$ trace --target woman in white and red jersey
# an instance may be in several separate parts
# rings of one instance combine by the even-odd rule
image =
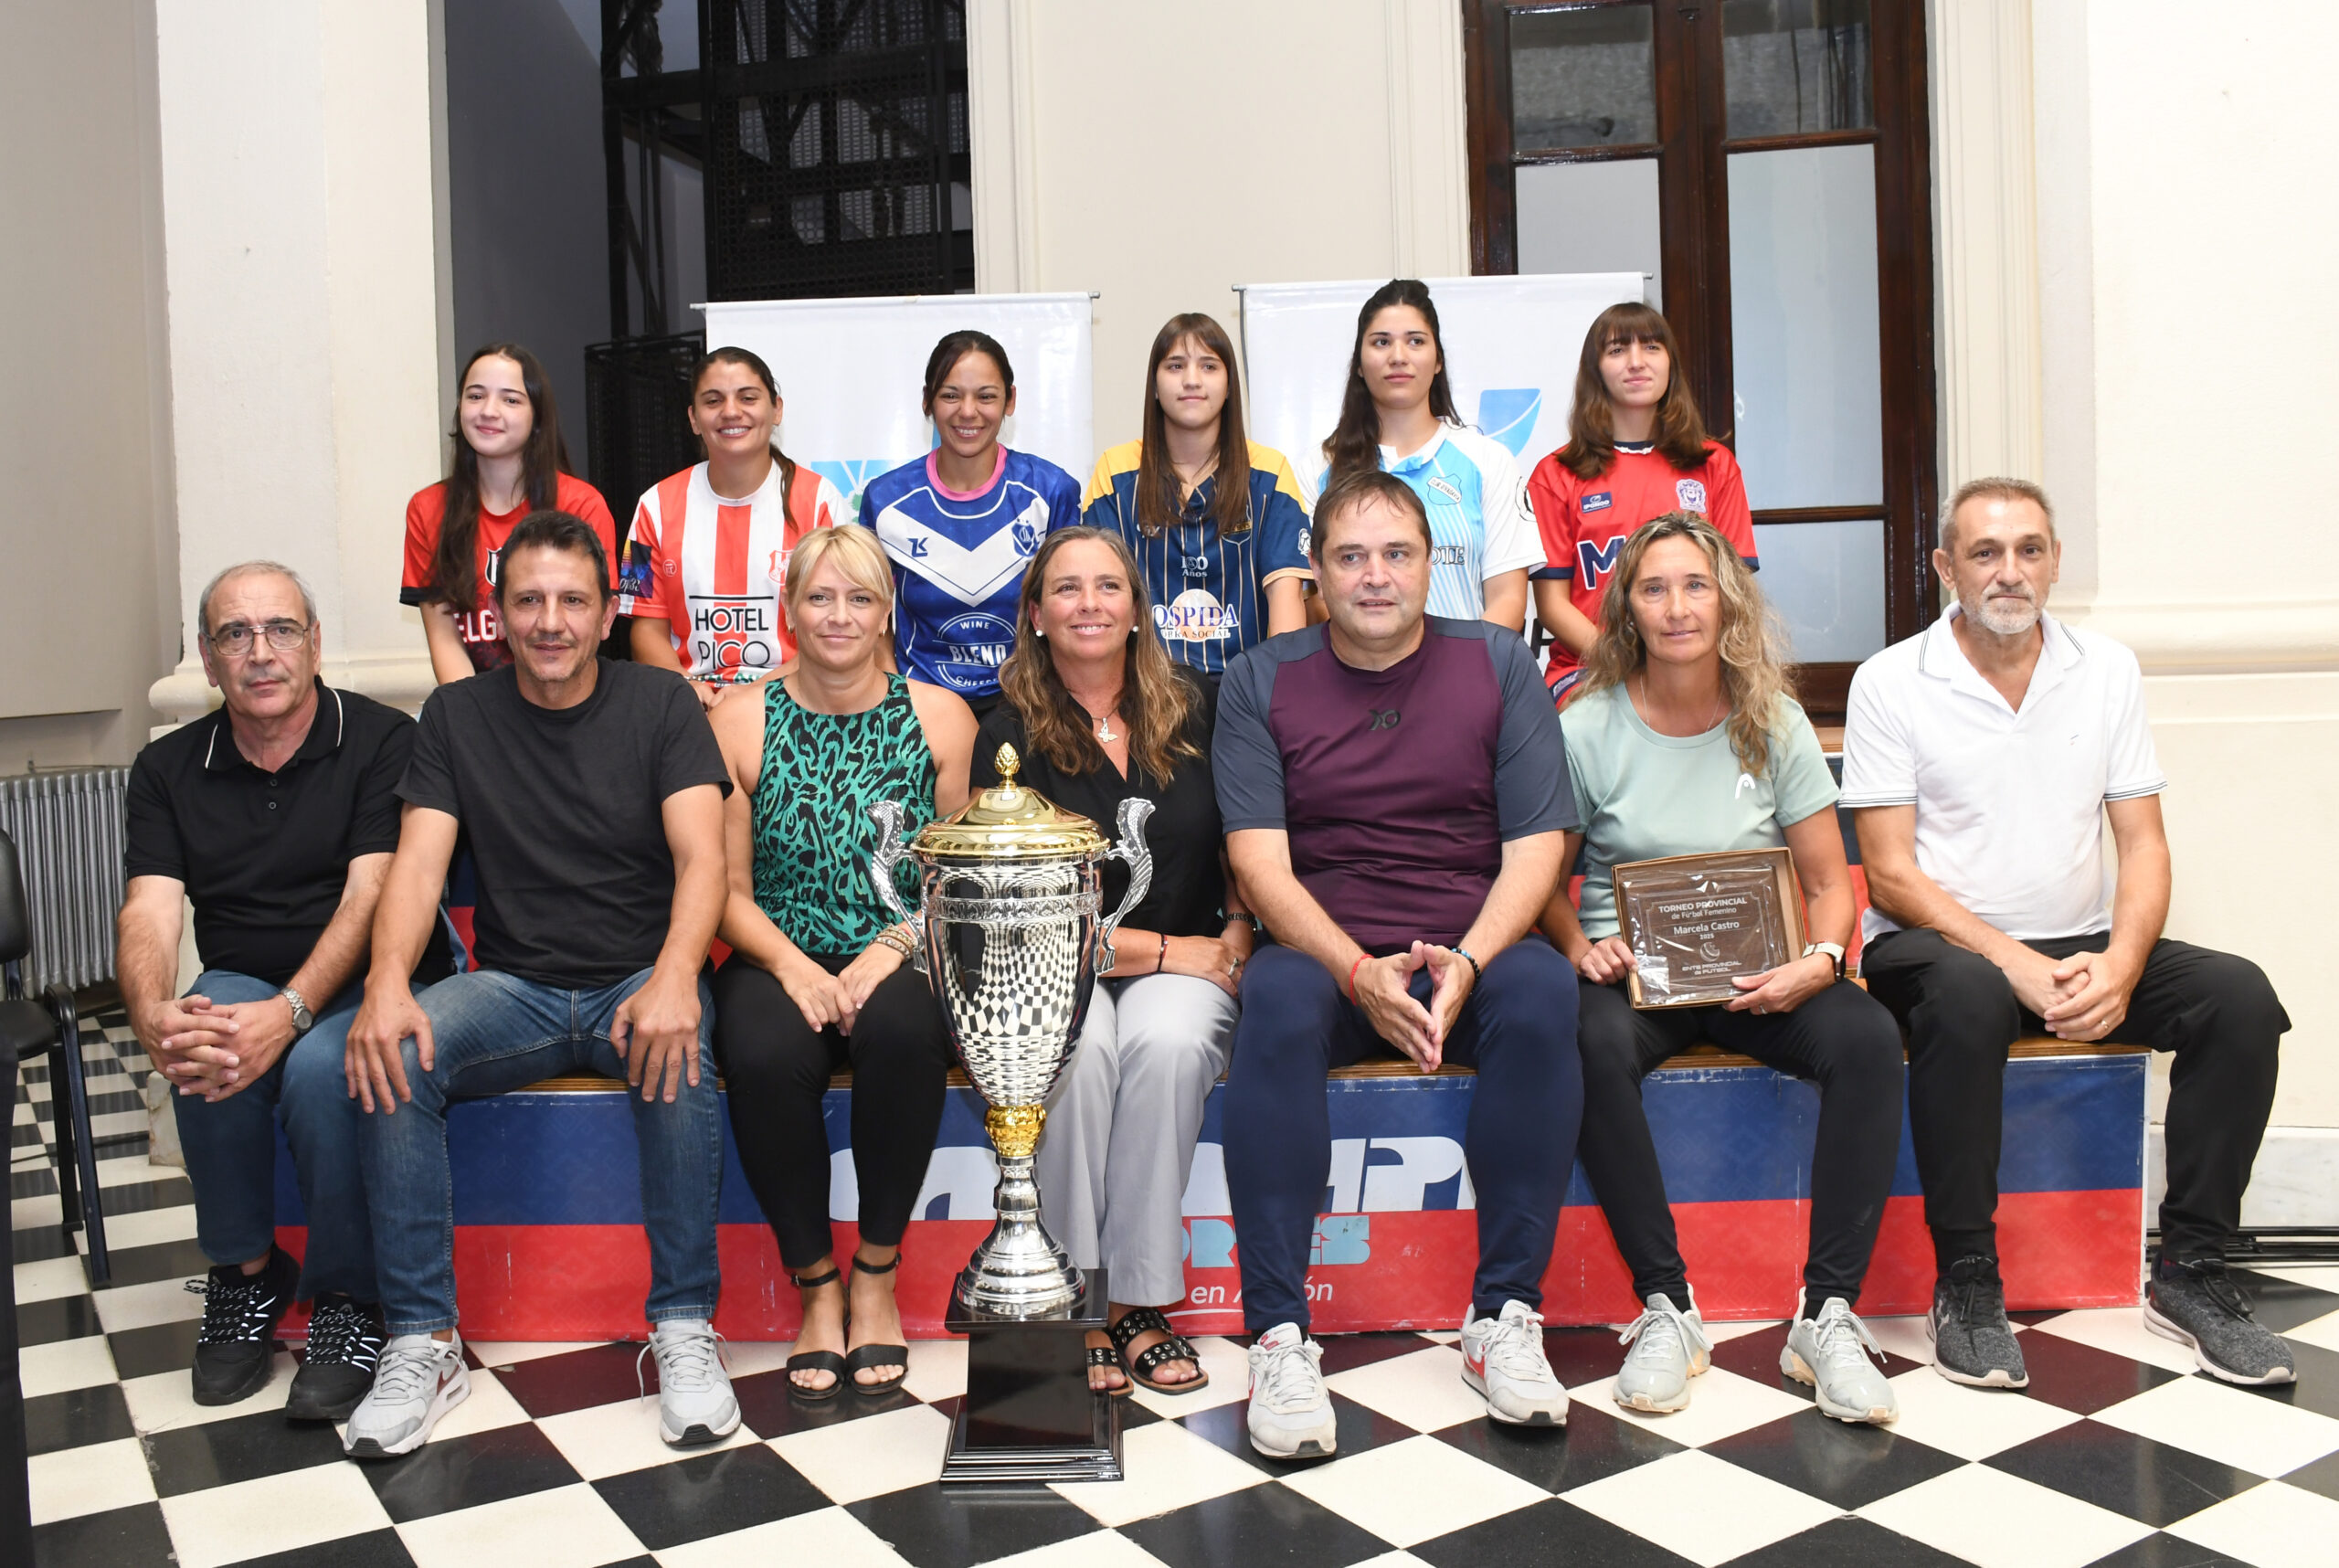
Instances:
[[[731,685],[759,680],[795,656],[784,608],[787,564],[797,544],[810,530],[847,520],[842,498],[830,480],[788,460],[773,439],[784,406],[768,366],[750,350],[727,345],[709,352],[696,366],[689,417],[708,460],[664,479],[640,498],[619,575],[619,613],[632,616],[631,646],[636,662],[680,671],[711,709]]]
[[[417,493],[407,505],[401,603],[419,607],[435,677],[440,684],[510,662],[493,594],[498,556],[513,527],[531,511],[556,510],[574,514],[592,526],[614,567],[617,546],[615,524],[598,491],[572,473],[552,393],[540,361],[524,346],[499,343],[475,351],[462,370],[449,477]]]
[[[1643,302],[1612,305],[1594,320],[1582,344],[1569,423],[1570,441],[1536,466],[1527,490],[1548,561],[1532,573],[1539,619],[1553,638],[1546,673],[1555,702],[1563,703],[1582,672],[1581,661],[1596,638],[1600,604],[1625,540],[1646,522],[1677,510],[1701,515],[1720,532],[1751,569],[1759,566],[1742,478],[1731,451],[1708,437],[1689,387],[1677,379],[1678,349],[1663,314]]]

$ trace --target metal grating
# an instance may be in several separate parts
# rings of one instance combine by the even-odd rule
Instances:
[[[589,345],[586,350],[587,431],[593,482],[609,506],[622,537],[630,527],[638,498],[662,477],[698,463],[705,454],[688,423],[692,366],[704,352],[704,334],[689,334],[660,338],[636,338]]]
[[[25,976],[28,995],[58,982],[77,990],[114,978],[115,921],[125,896],[125,807],[128,768],[111,767],[58,770],[0,779],[0,828],[17,847],[31,939]]]

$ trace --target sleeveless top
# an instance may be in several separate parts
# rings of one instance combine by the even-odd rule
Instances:
[[[905,839],[933,819],[937,770],[903,675],[889,673],[886,695],[870,710],[848,715],[816,714],[795,702],[779,678],[767,683],[765,743],[752,810],[753,884],[756,901],[784,935],[809,955],[850,956],[862,952],[894,920],[875,895],[867,867],[878,832],[867,808],[883,800],[901,802]],[[905,859],[894,874],[905,904],[917,899],[913,866]]]

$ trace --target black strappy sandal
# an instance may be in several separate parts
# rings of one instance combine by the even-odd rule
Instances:
[[[862,1395],[873,1397],[888,1394],[899,1389],[905,1379],[908,1367],[906,1344],[869,1344],[852,1351],[841,1361],[845,1372],[842,1381]],[[889,1274],[898,1267],[902,1255],[897,1251],[894,1259],[881,1266],[865,1263],[856,1253],[853,1261],[854,1273]],[[899,1368],[893,1377],[864,1384],[852,1375],[862,1370],[879,1370]]]
[[[1178,1333],[1160,1311],[1152,1306],[1131,1308],[1106,1330],[1129,1379],[1150,1391],[1170,1395],[1190,1393],[1207,1386],[1211,1379],[1191,1342]],[[1158,1381],[1150,1374],[1166,1361],[1185,1360],[1193,1363],[1197,1375],[1191,1381],[1171,1383]],[[1163,1332],[1168,1338],[1139,1353],[1132,1362],[1127,1360],[1128,1347],[1137,1336],[1148,1331]]]
[[[832,1382],[825,1387],[810,1387],[798,1383],[792,1375],[787,1380],[790,1395],[808,1402],[822,1402],[837,1396],[849,1378],[851,1370],[846,1358],[831,1351],[812,1351],[790,1354],[785,1364],[785,1372],[826,1372],[831,1374]],[[815,1288],[838,1281],[841,1272],[832,1266],[826,1273],[813,1277],[789,1275],[790,1282],[800,1290]]]
[[[1116,1398],[1124,1397],[1132,1393],[1135,1387],[1117,1351],[1110,1346],[1089,1346],[1086,1351],[1086,1365],[1091,1370],[1107,1368],[1120,1373],[1121,1381],[1118,1386],[1098,1389],[1092,1386],[1092,1393],[1106,1393]]]

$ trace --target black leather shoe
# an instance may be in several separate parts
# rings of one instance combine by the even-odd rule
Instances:
[[[234,1404],[261,1389],[269,1380],[277,1327],[294,1297],[301,1265],[280,1247],[272,1247],[267,1264],[259,1274],[247,1277],[237,1265],[215,1266],[209,1272],[206,1288],[206,1304],[192,1367],[193,1397],[198,1405]]]
[[[291,1420],[344,1421],[371,1387],[386,1335],[379,1306],[357,1303],[344,1294],[327,1294],[316,1298],[310,1320],[308,1342],[301,1367],[292,1383],[284,1411]]]

